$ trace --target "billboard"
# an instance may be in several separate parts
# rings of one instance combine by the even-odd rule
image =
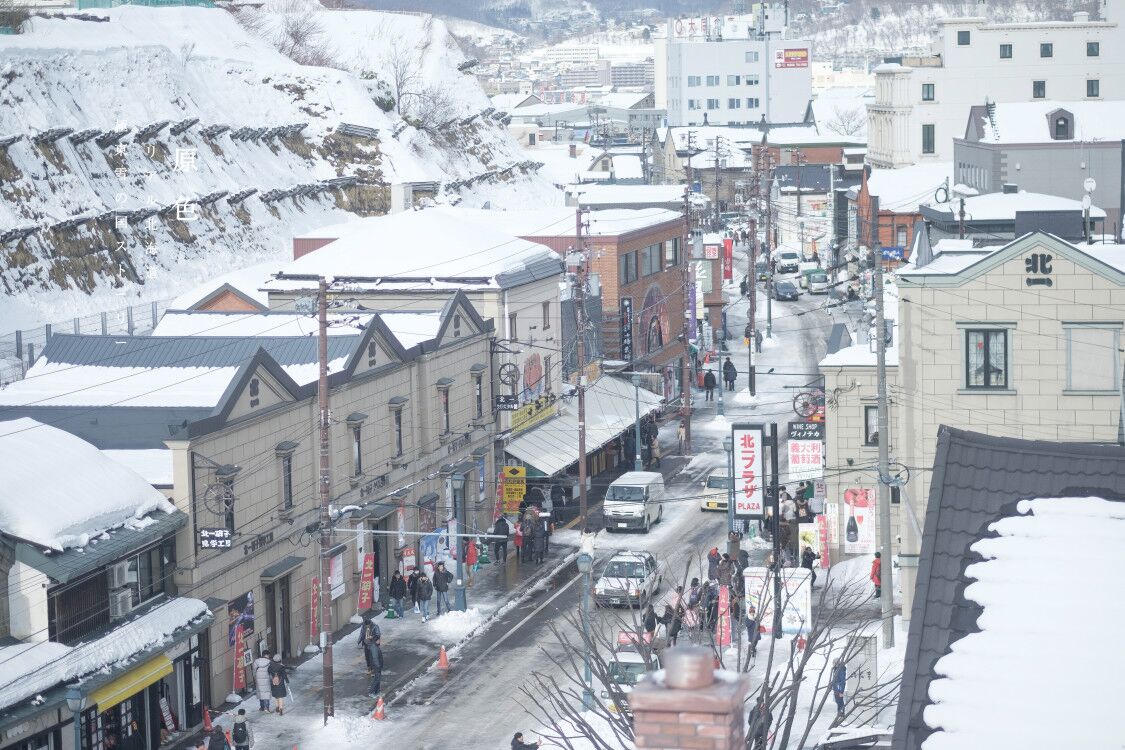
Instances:
[[[844,553],[849,554],[870,554],[876,551],[874,514],[875,510],[875,492],[868,488],[850,488],[844,491],[844,502],[847,512],[847,518],[844,529]]]
[[[735,424],[732,428],[734,473],[735,477],[734,488],[735,514],[738,517],[763,518],[764,514],[764,461],[765,433],[763,425]]]
[[[775,50],[774,63],[775,68],[807,68],[809,65],[809,52],[808,48],[787,48]]]
[[[227,603],[228,617],[228,641],[230,646],[236,646],[236,633],[240,627],[242,636],[248,636],[254,633],[255,626],[254,596],[252,590],[232,599]]]
[[[811,571],[801,567],[781,569],[782,633],[789,635],[808,635],[811,630],[812,612]],[[766,567],[748,567],[743,571],[745,587],[747,614],[751,606],[755,608],[761,628],[768,630],[772,628],[774,613],[774,590],[772,573]]]

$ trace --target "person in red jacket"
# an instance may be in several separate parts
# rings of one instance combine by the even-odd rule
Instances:
[[[881,552],[875,552],[875,558],[872,563],[870,574],[870,579],[873,583],[875,588],[875,598],[880,598],[881,594]]]

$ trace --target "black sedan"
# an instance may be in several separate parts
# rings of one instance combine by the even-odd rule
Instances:
[[[788,281],[776,281],[773,285],[772,294],[774,299],[781,301],[797,301],[799,296],[798,290],[795,285]]]

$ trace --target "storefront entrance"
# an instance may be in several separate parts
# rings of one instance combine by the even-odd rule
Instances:
[[[291,646],[290,616],[291,576],[286,574],[272,583],[264,584],[267,621],[267,629],[265,639],[265,647],[269,649],[271,653],[279,653],[289,658]]]

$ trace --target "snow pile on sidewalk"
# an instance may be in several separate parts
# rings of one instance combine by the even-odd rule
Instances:
[[[478,607],[472,607],[466,611],[451,611],[431,620],[428,626],[431,636],[439,641],[450,644],[456,644],[474,631],[486,621],[487,617]]]
[[[1125,654],[1110,632],[1125,620],[1125,600],[1120,595],[1120,572],[1125,566],[1125,504],[1094,497],[1025,500],[1018,503],[1017,514],[993,523],[989,530],[997,535],[977,541],[971,548],[986,559],[967,568],[966,575],[976,580],[965,588],[965,597],[984,607],[977,624],[981,630],[952,643],[951,652],[938,660],[933,670],[941,677],[930,684],[929,695],[935,703],[924,710],[924,720],[936,732],[923,743],[924,750],[948,750],[971,747],[1015,747],[1033,749],[1118,747],[1125,736],[1125,713],[1120,710],[1120,681],[1125,669]]]
[[[202,601],[189,598],[176,598],[156,607],[133,621],[122,624],[99,639],[72,647],[53,642],[18,645],[0,649],[0,664],[4,665],[0,679],[0,708],[12,705],[60,684],[98,672],[127,665],[138,654],[165,643],[174,632],[210,612]]]
[[[0,531],[56,551],[74,547],[85,547],[91,539],[114,528],[143,522],[145,516],[153,511],[174,512],[174,506],[144,479],[126,467],[107,457],[97,448],[72,434],[27,418],[0,422],[0,476],[4,477],[0,491]]]

